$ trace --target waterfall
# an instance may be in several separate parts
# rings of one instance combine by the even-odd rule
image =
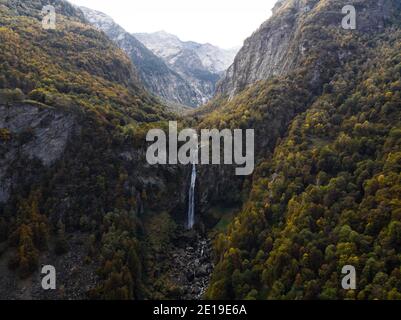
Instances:
[[[192,229],[195,223],[195,190],[197,174],[196,168],[196,164],[194,163],[193,163],[190,188],[189,189],[189,195],[188,218],[188,222],[187,226],[189,230]]]

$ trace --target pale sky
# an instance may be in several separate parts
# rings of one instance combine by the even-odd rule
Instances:
[[[110,16],[127,31],[132,33],[143,32],[154,32],[162,30],[177,35],[181,40],[186,41],[192,40],[201,43],[210,43],[225,48],[230,48],[242,45],[244,40],[248,37],[266,20],[271,16],[271,10],[277,0],[68,0],[72,3],[100,11]]]

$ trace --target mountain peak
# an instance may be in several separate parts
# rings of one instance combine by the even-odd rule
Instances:
[[[183,53],[192,55],[195,59],[199,59],[202,67],[208,72],[216,74],[219,74],[225,71],[232,63],[237,52],[236,50],[232,49],[228,50],[222,49],[209,43],[200,44],[194,41],[183,41],[177,36],[164,31],[160,31],[152,33],[137,33],[133,35],[149,49],[158,56],[165,60],[169,65],[174,65],[178,57],[183,55]]]
[[[164,100],[175,103],[188,106],[195,107],[204,103],[214,95],[215,83],[205,85],[207,90],[201,90],[191,81],[190,81],[169,66],[159,57],[150,50],[134,35],[129,33],[116,23],[112,18],[101,12],[83,7],[81,8],[86,18],[91,24],[100,29],[111,39],[128,55],[135,66],[146,89]],[[166,31],[160,31],[153,34],[159,39],[166,39],[171,42],[180,43],[179,39],[172,38]]]

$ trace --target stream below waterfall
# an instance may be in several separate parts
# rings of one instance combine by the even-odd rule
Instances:
[[[168,253],[170,268],[169,277],[174,284],[180,288],[180,299],[185,300],[201,300],[207,289],[209,284],[211,274],[214,268],[211,257],[212,247],[211,240],[199,234],[195,234],[197,235],[186,238],[180,238],[181,245],[177,245],[172,251]]]

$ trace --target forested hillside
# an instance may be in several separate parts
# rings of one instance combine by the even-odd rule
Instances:
[[[297,67],[267,81],[261,81],[228,100],[223,97],[210,104],[200,114],[205,126],[216,125],[256,129],[256,148],[259,164],[251,181],[246,181],[245,187],[251,183],[250,194],[241,212],[233,221],[225,234],[220,234],[215,241],[215,261],[217,265],[207,294],[208,298],[227,299],[401,299],[401,215],[400,183],[401,147],[401,54],[400,5],[396,0],[379,4],[396,8],[390,16],[383,17],[383,22],[370,25],[359,31],[345,31],[338,26],[336,15],[327,14],[333,6],[342,5],[336,1],[319,1],[298,25],[302,30],[301,43],[308,43],[306,54],[298,57]],[[357,290],[346,291],[341,288],[341,270],[344,265],[354,265],[358,274]],[[366,24],[378,11],[376,2],[358,2],[358,9],[364,11]]]
[[[0,226],[0,298],[97,298],[120,299],[143,298],[151,295],[144,267],[150,253],[144,245],[143,210],[167,211],[181,202],[182,198],[172,195],[182,188],[177,171],[151,168],[146,164],[144,144],[147,130],[158,122],[172,119],[172,115],[143,89],[128,57],[105,36],[85,22],[80,11],[63,1],[50,1],[57,9],[57,29],[43,30],[41,9],[48,1],[0,1],[0,8]],[[56,265],[63,287],[56,292],[46,292],[40,289],[39,267],[44,264]],[[21,289],[18,284],[27,279],[33,283]],[[172,171],[177,178],[171,180]]]

